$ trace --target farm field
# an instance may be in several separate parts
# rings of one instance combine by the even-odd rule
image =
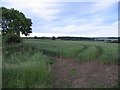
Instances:
[[[86,61],[97,60],[99,62],[103,63],[107,63],[118,64],[118,44],[114,43],[97,42],[85,41],[67,41],[57,40],[53,41],[49,40],[36,40],[32,39],[30,40],[26,40],[24,41],[25,43],[30,45],[31,46],[39,49],[45,54],[49,56],[60,58],[60,57],[63,58],[68,58],[72,59],[71,58],[76,60],[86,62]]]
[[[23,43],[10,46],[11,45],[3,46],[3,82],[3,88],[6,87],[17,87],[22,88],[20,87],[31,88],[50,88],[57,87],[62,88],[60,87],[67,88],[96,88],[100,88],[105,87],[109,88],[118,86],[118,44],[114,43],[97,42],[89,41],[71,41],[53,40],[49,40],[29,39],[25,39],[24,38]]]

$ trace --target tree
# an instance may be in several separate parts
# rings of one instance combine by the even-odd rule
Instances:
[[[53,40],[57,39],[53,36],[52,39]]]
[[[18,12],[20,11],[13,9],[15,8],[8,9],[4,7],[0,7],[1,10],[2,8],[2,20],[1,18],[0,22],[2,22],[2,34],[5,35],[7,33],[12,33],[16,34],[20,36],[20,32],[26,36],[30,34],[28,33],[32,33],[32,27],[31,29],[32,24],[31,19],[25,17],[25,16],[22,12]]]
[[[118,43],[120,43],[120,37],[118,37]]]
[[[34,39],[37,39],[37,36],[34,36]]]

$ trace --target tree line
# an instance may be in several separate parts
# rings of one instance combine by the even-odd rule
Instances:
[[[28,39],[44,39],[57,40],[55,39],[59,40],[57,39],[61,40],[65,40],[78,41],[105,41],[105,39],[110,39],[119,40],[117,41],[111,41],[114,43],[118,43],[116,42],[120,43],[120,37],[72,37],[68,36],[54,37],[55,36],[51,37],[39,37],[35,36],[33,37],[23,37],[21,38]]]

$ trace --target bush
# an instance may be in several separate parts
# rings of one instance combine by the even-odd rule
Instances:
[[[3,37],[3,43],[7,44],[20,43],[22,40],[20,36],[16,34],[12,33],[8,33],[4,36]]]

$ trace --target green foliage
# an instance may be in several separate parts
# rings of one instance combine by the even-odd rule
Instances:
[[[11,44],[20,43],[22,41],[21,37],[16,34],[12,33],[8,33],[4,36],[3,37],[3,43],[6,44]]]
[[[2,77],[3,88],[40,88],[51,87],[52,80],[52,76],[51,71],[49,66],[50,64],[50,59],[46,56],[42,54],[39,50],[35,49],[24,44],[14,44],[16,45],[11,45],[3,46],[3,65],[2,70],[3,68]]]
[[[19,35],[20,35],[20,32],[22,32],[22,34],[27,35],[25,36],[29,35],[30,32],[31,34],[32,30],[31,28],[32,24],[31,19],[25,17],[25,15],[21,12],[19,12],[19,11],[12,8],[10,9],[8,9],[4,7],[0,7],[1,10],[2,8],[2,33],[3,35],[10,32],[10,33],[13,32]]]

